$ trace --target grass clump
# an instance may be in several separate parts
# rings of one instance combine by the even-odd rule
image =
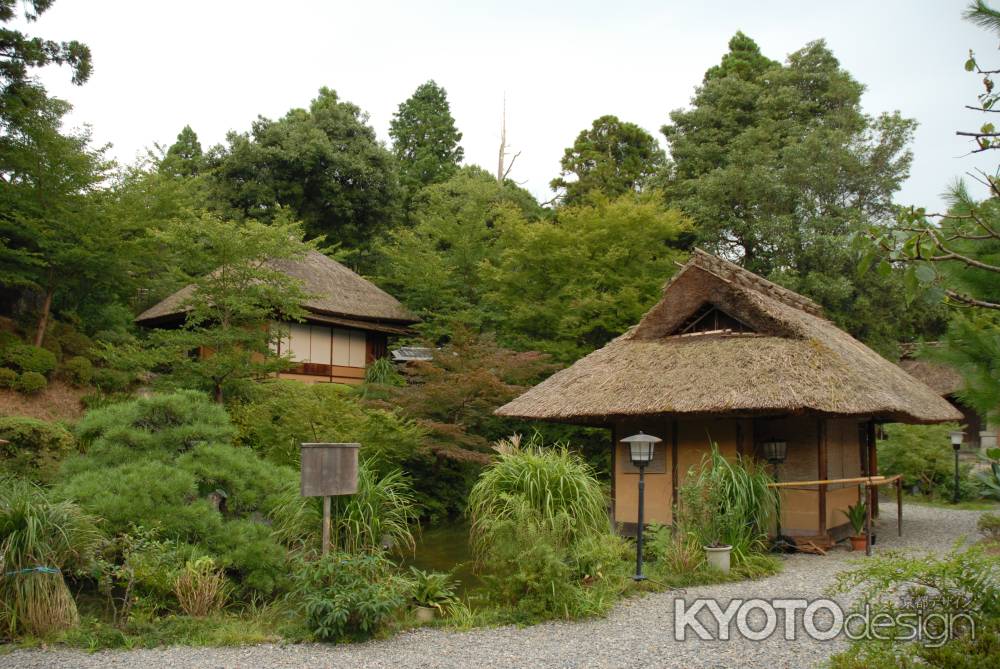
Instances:
[[[524,445],[516,438],[498,443],[499,458],[484,470],[470,495],[471,541],[485,580],[489,603],[497,608],[497,620],[526,624],[552,618],[572,618],[604,613],[629,586],[626,542],[611,531],[608,515],[608,499],[589,466],[564,446],[544,448],[536,438]]]
[[[0,582],[0,635],[11,639],[23,635],[41,636],[74,627],[79,619],[76,604],[65,583],[64,574],[90,565],[99,537],[95,519],[85,513],[74,503],[53,500],[42,488],[29,481],[4,475],[0,481],[0,565],[4,572]]]

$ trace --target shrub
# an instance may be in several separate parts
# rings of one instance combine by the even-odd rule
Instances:
[[[77,387],[87,386],[93,378],[94,370],[93,365],[89,359],[81,356],[76,356],[71,358],[64,364],[63,369],[67,378],[71,384]]]
[[[132,381],[131,377],[127,372],[120,370],[108,368],[95,368],[92,373],[92,384],[105,393],[118,393],[125,392],[130,386]]]
[[[949,496],[952,492],[954,477],[954,455],[948,432],[957,429],[954,424],[934,425],[916,425],[888,424],[884,426],[886,438],[878,443],[879,472],[889,475],[901,474],[904,486],[911,489],[916,488],[925,496]],[[971,491],[966,487],[960,487],[960,493]],[[965,471],[962,478],[967,478],[968,466],[964,466]]]
[[[17,372],[9,368],[0,368],[0,388],[7,389],[14,389],[15,387],[18,375]]]
[[[992,541],[1000,541],[1000,515],[991,513],[984,513],[979,518],[977,522],[977,530],[987,538]]]
[[[516,438],[498,443],[499,458],[484,470],[470,495],[469,510],[472,521],[471,540],[492,599],[511,611],[512,622],[527,623],[555,617],[569,618],[599,613],[607,608],[627,585],[624,541],[612,533],[607,510],[607,498],[589,466],[564,446],[543,448],[537,437],[524,446]]]
[[[71,433],[60,425],[26,417],[0,417],[0,438],[10,443],[0,446],[0,456],[4,469],[11,473],[38,481],[48,481],[53,477],[60,462],[74,450],[76,442]]]
[[[87,566],[90,562],[99,537],[94,520],[73,503],[54,501],[45,491],[29,481],[4,475],[0,480],[0,552],[4,574],[0,581],[0,636],[15,638],[23,634],[40,636],[77,625],[78,615],[75,603],[65,584],[64,574]]]
[[[963,550],[956,549],[944,555],[925,555],[914,557],[903,553],[889,552],[866,561],[856,569],[839,574],[831,594],[857,592],[853,609],[866,611],[868,620],[878,620],[877,616],[888,613],[883,619],[889,623],[879,629],[881,639],[912,633],[900,613],[909,616],[909,624],[923,613],[922,640],[941,640],[939,647],[919,642],[894,642],[856,641],[847,653],[833,658],[834,667],[932,666],[937,667],[979,667],[996,666],[1000,656],[997,633],[1000,629],[1000,562],[980,545]],[[967,614],[975,623],[975,628],[959,615],[952,619],[952,625],[945,625],[943,614]],[[895,621],[903,627],[892,627]]]
[[[55,369],[57,364],[56,355],[46,349],[27,344],[16,344],[7,348],[4,352],[4,361],[9,365],[22,372],[32,372],[43,375],[47,375]]]
[[[424,571],[411,566],[409,575],[412,583],[412,599],[416,605],[429,608],[435,608],[439,613],[444,614],[445,606],[457,600],[455,589],[456,581],[447,573]]]
[[[406,601],[405,588],[401,580],[393,576],[393,564],[380,554],[355,555],[341,552],[333,552],[313,562],[300,562],[296,574],[295,598],[299,601],[309,629],[315,638],[325,641],[357,640],[371,637],[390,619],[401,611]]]
[[[552,516],[546,515],[522,501],[506,518],[497,522],[492,530],[490,547],[484,558],[484,579],[491,600],[499,605],[510,617],[510,622],[528,624],[552,618],[571,618],[599,614],[608,609],[628,584],[625,541],[606,529],[602,535],[590,534],[571,541],[573,520],[566,511],[561,511]]]
[[[359,463],[358,491],[355,495],[333,497],[331,508],[331,542],[337,549],[350,553],[373,553],[381,551],[385,541],[399,551],[412,550],[414,546],[412,528],[416,521],[418,514],[408,482],[401,472],[397,470],[380,477],[366,459]],[[322,513],[320,498],[303,498],[296,485],[288,487],[272,515],[275,534],[287,545],[314,551],[319,549]]]
[[[402,461],[417,450],[423,433],[413,424],[388,411],[364,407],[346,388],[337,384],[304,384],[294,381],[283,380],[259,385],[252,401],[232,407],[233,420],[238,432],[236,442],[254,449],[268,460],[277,464],[298,467],[300,444],[304,442],[361,442],[371,465],[384,473],[397,468]]]
[[[47,380],[45,376],[39,373],[31,371],[26,371],[19,376],[15,384],[15,389],[19,392],[26,395],[33,395],[43,392],[47,387]]]
[[[296,486],[297,476],[292,470],[267,464],[251,451],[228,444],[233,431],[224,409],[197,392],[186,391],[117,403],[87,413],[76,428],[81,441],[89,445],[86,455],[70,458],[62,465],[57,493],[79,502],[82,507],[102,517],[109,531],[118,534],[132,533],[134,527],[157,531],[164,541],[177,542],[215,559],[217,564],[237,580],[243,595],[254,591],[269,593],[282,586],[285,553],[264,520],[275,509],[281,493]]]
[[[537,437],[522,446],[519,436],[497,443],[499,458],[484,470],[470,493],[469,512],[472,522],[471,539],[478,554],[487,551],[493,541],[492,534],[498,524],[522,513],[523,504],[539,513],[550,529],[567,532],[566,540],[573,540],[588,534],[605,534],[609,532],[608,500],[591,467],[564,445],[544,448]],[[569,523],[563,523],[562,518],[569,518]]]
[[[192,562],[188,562],[182,572],[177,576],[174,586],[174,591],[181,609],[188,615],[194,617],[206,617],[219,611],[225,603],[228,588],[226,578],[220,569],[216,568],[215,563],[211,558],[203,557]]]

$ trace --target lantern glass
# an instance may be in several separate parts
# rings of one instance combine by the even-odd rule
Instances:
[[[953,447],[957,449],[962,445],[965,433],[962,431],[951,431],[950,434],[951,443]]]
[[[787,458],[787,442],[773,438],[762,444],[763,455],[766,460],[774,464],[781,464]]]
[[[622,442],[628,444],[630,451],[630,459],[633,464],[641,467],[647,465],[653,459],[654,445],[662,440],[657,437],[640,432],[638,434],[622,439]]]

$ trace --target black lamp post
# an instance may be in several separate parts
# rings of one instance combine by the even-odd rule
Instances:
[[[954,480],[953,503],[957,504],[959,501],[959,484],[960,480],[959,469],[959,451],[961,447],[965,433],[962,431],[952,431],[950,434],[951,443],[954,451],[954,460],[955,464],[954,473]]]
[[[775,482],[779,481],[779,467],[785,460],[787,456],[787,442],[773,437],[761,444],[762,455],[768,462],[774,466],[774,474]],[[794,544],[782,535],[781,520],[780,489],[776,489],[777,506],[776,513],[776,534],[773,549],[779,551],[786,551]]]
[[[622,442],[628,444],[630,451],[630,460],[639,469],[638,500],[637,545],[636,570],[633,580],[640,581],[646,579],[642,572],[643,531],[644,519],[644,469],[653,459],[654,444],[663,440],[654,436],[645,434],[641,430],[638,434],[622,439]]]

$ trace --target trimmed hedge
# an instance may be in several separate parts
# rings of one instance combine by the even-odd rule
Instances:
[[[40,393],[47,388],[47,380],[45,376],[40,373],[32,371],[27,371],[19,376],[15,384],[15,389],[20,392],[27,395],[32,395]]]
[[[0,388],[9,389],[13,389],[16,385],[18,375],[16,371],[8,368],[0,368]]]
[[[76,441],[71,433],[61,425],[27,417],[0,417],[0,439],[7,440],[8,444],[0,444],[0,469],[37,481],[47,482],[52,479],[62,459],[75,450]]]
[[[4,362],[22,372],[31,372],[43,375],[49,375],[57,366],[57,359],[55,354],[48,350],[27,344],[16,344],[7,348],[4,352]]]
[[[71,384],[77,387],[81,387],[90,384],[94,374],[94,367],[90,360],[82,356],[75,356],[67,361],[63,367],[64,374]]]

